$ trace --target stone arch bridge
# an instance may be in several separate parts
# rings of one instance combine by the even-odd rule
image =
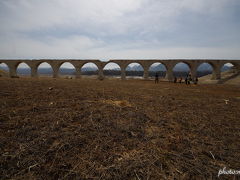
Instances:
[[[81,78],[81,68],[84,64],[89,63],[94,63],[98,68],[98,73],[99,79],[104,79],[103,68],[109,63],[116,63],[121,69],[121,78],[126,80],[126,68],[129,64],[134,63],[138,63],[143,67],[144,71],[144,78],[147,79],[149,72],[149,68],[152,64],[157,63],[162,63],[166,68],[166,78],[170,81],[172,81],[174,77],[173,74],[173,69],[176,64],[180,63],[184,63],[188,65],[193,78],[197,76],[197,68],[203,63],[207,63],[211,65],[213,69],[212,78],[216,80],[221,78],[221,68],[224,64],[229,63],[233,64],[238,73],[240,70],[240,60],[217,60],[209,59],[211,60],[205,59],[149,59],[141,60],[135,59],[131,59],[127,60],[117,59],[106,61],[102,61],[94,59],[64,59],[33,59],[29,60],[21,59],[13,60],[15,59],[11,59],[6,60],[0,59],[0,64],[4,63],[8,66],[9,70],[9,76],[12,77],[17,76],[17,68],[20,63],[26,63],[31,69],[31,77],[39,77],[37,72],[38,66],[42,63],[48,63],[52,67],[53,71],[53,78],[57,78],[59,73],[59,69],[62,64],[67,62],[72,64],[75,68],[76,72],[76,78]]]

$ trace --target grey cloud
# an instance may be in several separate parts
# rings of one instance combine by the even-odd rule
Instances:
[[[220,58],[235,58],[240,57],[238,49],[240,47],[238,30],[240,26],[237,17],[240,4],[238,0],[135,0],[67,0],[44,0],[40,1],[36,0],[30,0],[8,1],[4,0],[0,2],[0,21],[1,25],[0,34],[0,55],[2,58],[27,57],[49,57],[56,58],[60,57],[79,58],[103,58],[105,59],[114,57],[125,58],[135,58],[139,57],[150,58],[161,58],[165,57],[172,58],[182,57],[197,58],[205,57]]]

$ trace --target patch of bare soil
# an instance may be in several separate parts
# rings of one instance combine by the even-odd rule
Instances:
[[[161,82],[155,85],[153,81],[133,80],[107,80],[101,81],[90,79],[58,79],[44,78],[40,79],[22,78],[16,79],[0,78],[0,179],[175,179],[216,179],[220,168],[226,167],[230,169],[240,170],[240,146],[239,142],[240,134],[240,90],[238,86],[216,85],[190,85]],[[233,179],[235,175],[221,175],[222,179]]]

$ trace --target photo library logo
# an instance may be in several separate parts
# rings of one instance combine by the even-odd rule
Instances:
[[[218,175],[218,177],[221,177],[219,176],[223,174],[226,175],[240,175],[240,170],[236,170],[230,169],[227,170],[225,166],[224,168],[219,170]]]

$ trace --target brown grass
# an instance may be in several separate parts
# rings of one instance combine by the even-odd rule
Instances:
[[[152,81],[132,80],[125,81],[117,80],[107,80],[101,81],[90,79],[77,80],[73,79],[60,79],[42,78],[36,80],[25,78],[16,79],[0,78],[0,179],[174,179],[192,179],[217,178],[218,170],[224,167],[240,170],[240,146],[239,142],[240,132],[240,86],[212,85],[193,85],[177,84],[162,82],[156,85]],[[233,175],[222,175],[222,178],[233,178]]]

